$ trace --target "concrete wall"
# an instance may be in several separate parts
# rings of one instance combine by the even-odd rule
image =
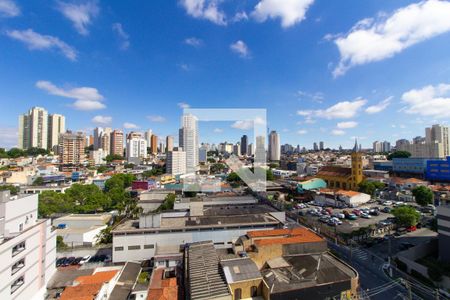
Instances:
[[[116,233],[113,234],[113,262],[138,261],[149,259],[153,257],[155,253],[156,245],[183,245],[181,244],[210,240],[214,242],[216,247],[231,248],[232,244],[237,238],[251,230],[266,230],[275,228],[275,226],[268,226],[269,227],[256,228],[248,227],[237,229],[230,229],[212,230],[207,228],[202,230],[197,231],[158,233],[153,234],[136,232],[136,233],[124,235],[120,235]],[[141,248],[137,250],[128,250],[128,246],[138,246]],[[154,248],[144,249],[144,245],[153,245]],[[123,247],[123,250],[118,251],[117,247]]]
[[[257,279],[231,283],[228,286],[232,295],[232,299],[237,300],[235,293],[236,289],[240,288],[241,290],[241,298],[239,299],[251,299],[252,297],[251,293],[251,289],[254,285],[257,289],[257,296],[262,296],[262,289],[263,291],[262,282],[262,278],[258,279]]]
[[[38,295],[43,295],[47,283],[56,270],[55,266],[56,250],[56,238],[55,233],[51,231],[50,220],[40,223],[26,231],[17,237],[7,241],[0,245],[0,299],[31,299]],[[11,284],[22,275],[24,279],[24,284],[11,295]],[[12,257],[12,247],[25,240],[25,250]],[[17,271],[15,274],[11,275],[12,265],[21,259],[25,259],[24,267]]]

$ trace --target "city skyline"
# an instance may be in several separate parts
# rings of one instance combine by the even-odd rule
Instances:
[[[448,1],[370,1],[363,4],[356,1],[345,5],[315,1],[294,1],[297,9],[291,9],[287,4],[277,11],[265,7],[265,1],[253,1],[243,4],[232,1],[214,6],[215,16],[205,15],[206,4],[190,7],[188,1],[160,2],[156,13],[152,3],[109,3],[90,1],[89,9],[81,10],[81,5],[72,8],[87,18],[81,20],[71,18],[57,2],[44,5],[8,0],[17,8],[13,11],[2,11],[0,23],[5,32],[0,39],[4,55],[0,67],[10,75],[3,78],[1,100],[4,105],[4,117],[0,123],[2,147],[11,147],[17,144],[17,116],[33,106],[40,106],[67,117],[66,129],[89,131],[99,125],[130,130],[150,128],[160,136],[177,135],[178,120],[184,107],[266,108],[268,112],[268,127],[281,133],[281,144],[312,145],[318,134],[328,146],[350,148],[356,136],[366,149],[376,140],[394,141],[400,138],[411,138],[424,127],[437,123],[447,124],[450,99],[448,78],[450,74],[448,52],[450,23],[444,17],[450,10]],[[245,132],[238,123],[198,125],[203,141],[238,140]],[[378,52],[376,44],[359,40],[358,36],[377,37],[386,42],[393,35],[386,26],[389,21],[398,24],[400,38],[391,47]],[[430,25],[430,32],[422,32],[415,26],[420,23]],[[163,21],[167,18],[177,19],[173,26]],[[442,18],[442,22],[435,22],[430,16]],[[349,47],[350,41],[362,46]],[[133,19],[128,15],[122,11],[133,12]],[[46,45],[38,44],[41,39]]]

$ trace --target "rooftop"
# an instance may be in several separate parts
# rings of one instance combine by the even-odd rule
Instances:
[[[253,260],[249,258],[235,258],[237,259],[222,260],[221,263],[225,276],[227,283],[231,283],[262,278],[261,274],[257,266]]]
[[[187,252],[187,272],[188,276],[187,280],[189,287],[190,299],[194,300],[213,299],[217,297],[224,297],[231,296],[222,270],[219,266],[219,260],[212,241],[189,244],[185,251]]]
[[[127,262],[121,273],[117,283],[111,293],[109,300],[118,300],[127,299],[138,277],[141,270],[141,264],[134,262]]]
[[[61,217],[56,220],[61,221],[91,221],[95,220],[102,221],[106,222],[110,220],[112,216],[108,213],[103,213],[105,214],[71,214]]]
[[[318,177],[322,176],[333,177],[344,177],[351,176],[351,168],[342,167],[336,166],[325,166],[320,169],[316,176]]]
[[[269,268],[262,271],[263,277],[265,281],[269,286],[270,290],[275,293],[312,287],[318,285],[349,281],[353,278],[357,277],[357,273],[349,266],[339,261],[331,255],[326,253],[315,255],[307,255],[283,256],[284,262],[277,268]],[[285,266],[287,264],[290,266]]]
[[[118,270],[107,271],[97,272],[91,275],[81,276],[77,277],[74,281],[75,286],[67,286],[61,295],[60,300],[91,300],[95,298],[104,283],[108,282],[117,274]]]

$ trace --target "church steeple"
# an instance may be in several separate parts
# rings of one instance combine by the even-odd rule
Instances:
[[[357,138],[355,138],[355,144],[353,150],[353,152],[359,152],[359,146],[358,148]]]

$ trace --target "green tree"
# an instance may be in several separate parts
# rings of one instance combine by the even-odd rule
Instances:
[[[111,162],[115,160],[122,160],[124,159],[123,156],[115,154],[110,155],[112,154],[108,155],[107,155],[105,159],[107,162]]]
[[[100,231],[100,232],[96,237],[97,243],[102,244],[111,244],[112,242],[112,234],[111,230],[112,230],[111,226],[109,226],[104,229]]]
[[[145,178],[149,178],[161,175],[165,173],[165,168],[164,168],[160,166],[155,166],[157,167],[153,167],[152,170],[145,171],[142,173],[142,177]]]
[[[49,151],[46,149],[34,147],[33,147],[26,150],[25,150],[24,154],[30,156],[46,155],[49,154]]]
[[[391,212],[396,218],[396,220],[399,225],[406,226],[416,226],[420,219],[420,215],[416,210],[414,207],[408,206],[399,206],[401,207],[394,208]]]
[[[103,173],[108,170],[108,167],[106,166],[100,166],[97,168],[97,172],[99,173]]]
[[[56,247],[58,251],[63,251],[67,249],[68,249],[68,245],[64,242],[63,237],[58,235],[56,238]]]
[[[24,151],[18,148],[11,148],[11,149],[7,151],[7,153],[8,157],[13,158],[23,157],[25,155]]]
[[[17,195],[20,191],[20,187],[12,185],[0,185],[0,191],[9,190],[11,195]]]
[[[159,212],[167,210],[171,210],[173,209],[176,198],[175,194],[174,194],[171,193],[166,196],[164,201],[156,211]]]
[[[423,186],[416,186],[412,191],[413,196],[415,197],[416,203],[422,206],[425,206],[432,203],[433,201],[433,194],[432,190],[427,187]]]
[[[66,194],[58,193],[54,191],[44,191],[39,194],[38,211],[39,216],[44,217],[49,217],[55,213],[70,213],[74,211],[75,204],[73,200],[67,197],[66,198]]]
[[[75,210],[79,213],[93,213],[99,211],[103,211],[111,208],[111,200],[106,194],[101,191],[99,187],[93,184],[87,185],[75,184],[65,191],[66,197],[70,199],[76,204]]]
[[[241,179],[237,173],[235,172],[231,172],[227,177],[227,179],[226,179],[228,182],[241,183]]]
[[[32,185],[35,186],[39,186],[44,184],[44,181],[42,177],[38,177],[33,181]]]
[[[387,159],[390,160],[392,160],[394,158],[409,158],[411,155],[411,153],[407,151],[396,151],[388,155]]]
[[[0,158],[9,158],[9,157],[5,149],[4,148],[0,148]]]
[[[359,191],[370,195],[374,195],[374,194],[377,189],[381,189],[385,187],[385,186],[383,183],[379,182],[373,182],[365,180],[358,184],[359,188]]]
[[[269,169],[267,169],[266,172],[266,180],[269,181],[273,181],[275,178],[272,171]]]
[[[215,163],[210,166],[210,171],[213,173],[218,173],[223,172],[224,169],[226,169],[226,165],[225,165],[222,163]]]

